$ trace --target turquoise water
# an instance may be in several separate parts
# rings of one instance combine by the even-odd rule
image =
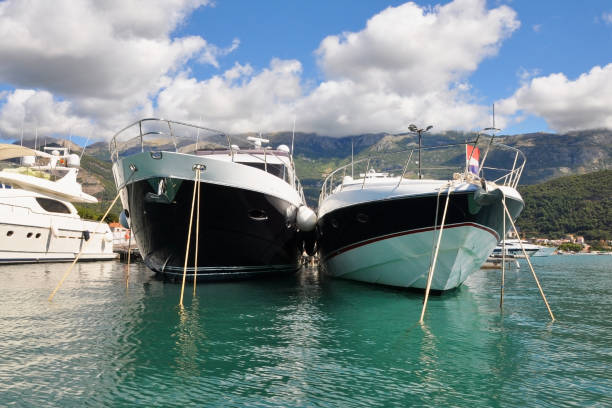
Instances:
[[[612,256],[573,256],[532,258],[557,321],[552,323],[525,262],[520,270],[507,271],[503,314],[499,308],[500,270],[477,271],[459,290],[430,300],[424,326],[418,325],[423,295],[322,277],[311,268],[289,278],[198,285],[196,297],[188,285],[183,312],[178,307],[180,285],[158,281],[144,266],[132,266],[129,289],[125,285],[125,265],[115,262],[79,264],[51,303],[46,300],[66,268],[65,264],[6,266],[0,268],[0,406],[256,406],[324,406],[361,407],[394,406],[612,406]]]

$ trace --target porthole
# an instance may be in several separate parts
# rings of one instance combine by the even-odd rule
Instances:
[[[13,231],[9,231],[5,234],[9,237],[12,236],[14,232]]]
[[[357,221],[361,223],[367,223],[369,219],[369,216],[366,214],[362,213],[358,213],[356,217]]]
[[[41,233],[36,233],[35,238],[40,238],[41,237]]]
[[[265,211],[261,209],[253,209],[248,212],[249,217],[253,220],[258,221],[264,221],[268,219],[268,217]]]
[[[27,235],[27,238],[31,238],[33,235],[32,231],[31,233],[30,231]]]

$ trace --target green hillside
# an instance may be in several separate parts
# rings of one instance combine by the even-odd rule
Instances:
[[[612,239],[612,170],[605,170],[587,174],[561,177],[544,183],[527,186],[521,186],[519,190],[525,200],[525,208],[516,224],[526,236],[543,236],[553,238],[562,238],[566,234],[570,233],[583,236],[588,240]]]

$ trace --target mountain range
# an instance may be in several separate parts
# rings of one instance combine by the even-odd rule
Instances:
[[[561,176],[585,174],[601,170],[612,169],[612,130],[604,129],[594,129],[561,134],[535,133],[512,135],[501,135],[496,137],[496,141],[521,150],[526,155],[526,165],[519,185],[530,185],[544,182]],[[392,135],[383,133],[359,135],[337,138],[298,132],[293,140],[297,172],[302,182],[308,203],[312,207],[316,207],[317,199],[324,177],[334,169],[351,161],[351,150],[356,160],[384,151],[394,151],[417,146],[418,140],[415,134]],[[98,142],[86,147],[79,175],[84,191],[99,198],[102,202],[95,207],[104,208],[104,202],[112,199],[116,193],[111,170],[110,154],[107,142]],[[423,133],[422,146],[437,146],[474,139],[476,134],[459,132]],[[292,132],[278,132],[265,135],[273,146],[284,144],[292,146]],[[83,148],[67,141],[47,138],[47,144],[70,145],[72,151],[80,153]]]

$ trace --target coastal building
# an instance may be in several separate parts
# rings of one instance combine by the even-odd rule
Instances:
[[[113,222],[108,224],[110,228],[113,236],[113,245],[116,247],[123,246],[127,246],[129,242],[130,230],[124,227],[118,222]]]

